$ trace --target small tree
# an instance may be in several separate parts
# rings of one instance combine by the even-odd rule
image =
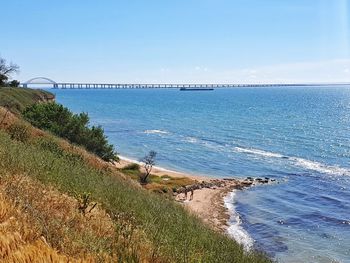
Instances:
[[[19,66],[15,64],[11,63],[8,64],[6,60],[0,57],[0,86],[4,86],[12,74],[17,73],[18,73],[19,69]]]
[[[140,176],[140,180],[141,184],[147,184],[149,175],[151,174],[152,169],[155,164],[155,160],[157,153],[154,151],[150,151],[148,154],[141,159],[141,163],[142,161],[144,164],[145,173],[141,173]]]
[[[13,87],[18,87],[20,83],[18,80],[13,80],[9,82],[8,81],[8,86]]]

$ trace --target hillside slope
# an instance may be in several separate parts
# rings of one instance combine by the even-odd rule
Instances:
[[[0,115],[0,146],[0,202],[3,207],[10,207],[10,211],[18,211],[13,220],[17,221],[19,226],[16,231],[21,238],[14,243],[29,244],[36,255],[41,255],[40,249],[52,251],[55,256],[95,262],[246,262],[271,262],[266,257],[255,252],[245,253],[242,247],[228,237],[214,231],[206,226],[196,217],[190,214],[172,200],[145,190],[132,180],[114,167],[82,149],[52,135],[34,128],[21,119],[1,108]],[[0,257],[12,255],[17,249],[7,249]],[[21,227],[29,224],[32,228],[30,232]],[[10,236],[10,231],[4,228],[4,233]],[[27,255],[23,249],[23,257]],[[4,219],[5,226],[8,220]],[[21,262],[32,262],[27,260]]]
[[[0,87],[0,106],[7,107],[5,108],[10,108],[12,112],[16,113],[20,113],[24,108],[35,103],[42,102],[51,101],[55,98],[53,94],[47,91],[41,90],[37,90],[26,88],[1,87]]]

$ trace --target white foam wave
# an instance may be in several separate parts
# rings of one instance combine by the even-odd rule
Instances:
[[[350,169],[344,168],[337,166],[328,165],[315,161],[305,159],[296,157],[285,156],[278,153],[275,153],[257,149],[250,148],[234,147],[234,151],[242,153],[252,154],[254,155],[273,158],[282,158],[294,165],[310,170],[326,174],[335,175],[346,175],[350,176]]]
[[[237,192],[233,191],[224,199],[225,205],[225,207],[229,210],[230,214],[230,218],[228,230],[228,234],[244,247],[245,250],[248,251],[252,249],[254,242],[254,241],[249,235],[246,231],[241,225],[242,222],[240,216],[237,212],[234,205],[235,201],[234,197],[236,193]]]
[[[308,160],[300,158],[293,157],[289,158],[295,162],[295,165],[311,170],[332,175],[345,175],[350,176],[350,170],[348,169],[337,166],[331,166],[327,165],[314,161],[313,161]]]
[[[198,141],[198,139],[194,137],[186,137],[185,140],[186,142],[193,143],[197,143]]]
[[[160,130],[154,129],[156,130],[146,130],[142,133],[149,134],[169,134],[169,132],[167,131]]]
[[[266,157],[282,158],[284,156],[282,155],[277,153],[269,152],[257,149],[250,149],[238,147],[234,147],[234,149],[235,151],[245,153],[258,155]]]

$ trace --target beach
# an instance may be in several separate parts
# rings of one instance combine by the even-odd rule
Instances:
[[[195,183],[189,186],[189,188],[194,185],[196,189],[193,192],[193,197],[191,198],[190,190],[187,194],[187,199],[184,193],[179,193],[175,196],[175,200],[184,206],[189,211],[197,216],[205,223],[215,230],[225,233],[227,233],[229,226],[229,221],[233,211],[230,212],[225,202],[233,191],[240,190],[258,183],[259,181],[254,182],[246,178],[244,179],[221,179],[213,178],[208,176],[196,175],[174,171],[155,166],[152,170],[152,174],[160,177],[165,175],[177,178],[190,178]],[[120,161],[115,163],[115,166],[120,169],[134,163],[140,164],[141,172],[145,172],[141,162],[129,159],[124,157],[120,157]]]

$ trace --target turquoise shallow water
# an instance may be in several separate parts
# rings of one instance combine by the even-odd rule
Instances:
[[[88,112],[92,122],[103,126],[110,140],[114,144],[121,155],[137,160],[150,150],[158,151],[158,165],[167,168],[197,174],[204,174],[219,177],[238,177],[255,176],[276,178],[280,184],[254,187],[248,190],[232,194],[226,201],[232,213],[230,234],[248,247],[253,246],[264,251],[281,262],[350,262],[350,87],[339,87],[250,88],[222,89],[206,92],[182,92],[170,89],[154,90],[54,90],[58,101],[76,112]]]

